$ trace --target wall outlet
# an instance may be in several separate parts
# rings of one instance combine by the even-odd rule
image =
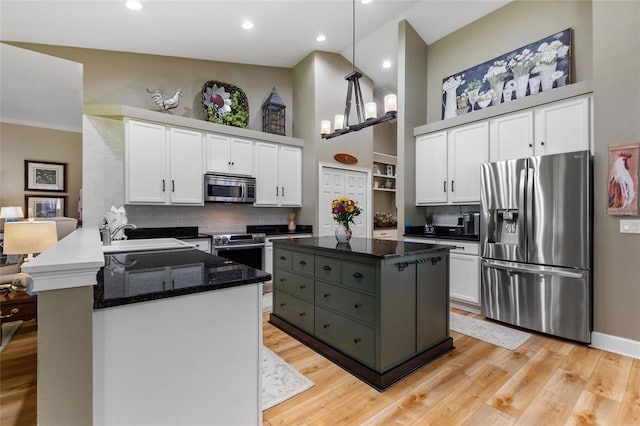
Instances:
[[[640,220],[621,219],[620,222],[620,233],[640,233]]]

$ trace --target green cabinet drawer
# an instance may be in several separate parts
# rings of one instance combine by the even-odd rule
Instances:
[[[313,334],[314,328],[314,309],[313,304],[293,296],[285,292],[276,290],[273,294],[273,312],[285,320],[308,333]]]
[[[314,282],[313,278],[299,275],[278,268],[274,270],[273,279],[274,288],[285,291],[290,294],[304,299],[310,302],[313,302],[314,292]]]
[[[375,369],[375,336],[373,328],[366,326],[348,318],[320,307],[316,306],[315,311],[315,336],[338,350],[364,364]]]
[[[309,276],[313,276],[314,272],[314,254],[295,252],[293,254],[293,271],[297,273],[304,274]]]
[[[374,265],[348,261],[342,261],[342,284],[347,287],[375,294],[376,290],[376,269]]]
[[[288,270],[292,270],[293,260],[293,254],[291,251],[278,248],[275,248],[273,255],[273,266],[279,268]]]
[[[322,256],[315,256],[315,277],[320,280],[331,283],[340,284],[341,280],[341,260],[337,258],[326,257]]]
[[[375,325],[375,298],[369,295],[349,290],[345,288],[323,283],[318,281],[315,285],[315,296],[316,304],[331,309],[355,319],[374,325]]]

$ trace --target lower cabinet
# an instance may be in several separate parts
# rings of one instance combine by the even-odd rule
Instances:
[[[400,378],[413,370],[404,370],[408,364],[415,370],[419,358],[440,344],[439,351],[449,343],[448,311],[449,307],[448,290],[449,250],[381,259],[364,256],[337,254],[280,244],[273,252],[273,311],[271,322],[307,344],[311,341],[320,343],[312,347],[336,362],[376,388],[384,388]],[[358,370],[363,365],[368,372],[353,372]],[[366,375],[372,373],[379,381]]]

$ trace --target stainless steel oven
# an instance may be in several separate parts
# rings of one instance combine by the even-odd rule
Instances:
[[[205,187],[204,202],[246,203],[255,203],[256,179],[251,177],[229,176],[223,175],[205,174],[204,179],[204,189]]]
[[[256,234],[221,234],[213,236],[213,249],[214,254],[257,269],[264,270],[262,262],[265,237],[265,233],[258,233]]]

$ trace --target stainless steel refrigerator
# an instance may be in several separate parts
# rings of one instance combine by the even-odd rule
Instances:
[[[483,164],[481,168],[481,286],[482,302],[481,311],[484,316],[503,322],[557,336],[587,343],[591,341],[592,317],[592,161],[589,151],[577,152],[504,161]]]

